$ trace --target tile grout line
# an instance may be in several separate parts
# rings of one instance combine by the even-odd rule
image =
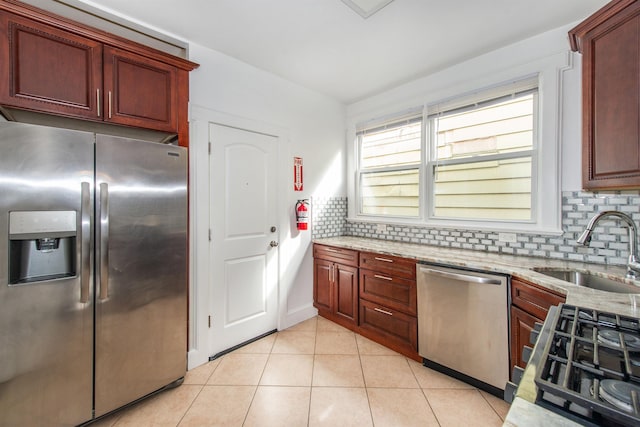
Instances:
[[[368,405],[369,409],[369,413],[371,421],[372,426],[375,426],[375,424],[372,407],[371,406],[371,402],[369,394],[369,388],[366,382],[366,377],[364,374],[364,370],[362,362],[362,354],[357,339],[354,334],[354,338],[356,342],[356,346],[358,353],[358,358],[360,365],[361,373]]]
[[[187,414],[193,406],[193,405],[202,392],[206,386],[206,382],[205,380],[205,384],[201,385],[200,389],[191,402],[185,411],[176,424],[176,427],[180,427],[179,426],[182,422],[186,416]],[[217,367],[213,369],[215,370]]]
[[[256,395],[262,379],[266,370],[266,367],[268,364],[272,354],[271,351],[268,354],[268,355],[259,378],[258,379],[250,402],[245,413],[242,423],[243,427],[247,420],[248,415],[255,400]],[[274,339],[274,343],[275,345],[275,341]]]
[[[482,391],[480,391],[480,394],[485,401],[492,409],[498,416],[503,422],[505,421],[503,417],[496,409],[492,403],[490,402]],[[498,398],[497,396],[496,398]]]
[[[311,419],[311,407],[314,387],[313,384],[314,375],[316,359],[316,350],[318,331],[318,321],[316,316],[316,319],[314,333],[314,339],[313,358],[312,367],[311,380],[311,384],[309,390],[309,400],[307,414],[307,427],[310,425]]]
[[[187,414],[192,408],[195,402],[200,395],[208,385],[210,379],[221,364],[221,360],[224,358],[224,354],[218,361],[216,365],[206,379],[202,385],[200,391],[196,395],[176,425],[178,427],[184,420]],[[215,361],[211,361],[207,363],[212,363]]]

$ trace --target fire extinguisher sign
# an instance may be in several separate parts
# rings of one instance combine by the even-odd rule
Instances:
[[[303,162],[301,157],[294,157],[294,191],[303,191]]]

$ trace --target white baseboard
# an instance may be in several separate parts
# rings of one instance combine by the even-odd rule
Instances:
[[[281,323],[279,330],[283,330],[303,321],[311,318],[317,316],[318,312],[316,308],[311,304],[298,308],[293,311],[287,312],[285,317]]]
[[[188,363],[187,370],[191,370],[195,368],[208,362],[209,360],[209,355],[204,353],[205,352],[195,349],[193,349],[188,352]]]

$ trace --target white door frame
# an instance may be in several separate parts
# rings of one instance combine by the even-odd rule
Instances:
[[[236,116],[195,105],[190,105],[189,179],[190,183],[190,258],[188,370],[209,361],[209,320],[210,310],[209,231],[210,206],[209,169],[209,124],[213,123],[273,136],[278,139],[276,180],[278,189],[286,189],[287,179],[292,174],[292,166],[287,162],[284,154],[289,152],[289,131],[274,125]],[[290,219],[286,212],[286,197],[277,196],[276,211],[280,233],[280,244],[290,236],[288,231]],[[277,326],[279,331],[285,320],[287,292],[282,289],[283,257],[280,253],[278,273],[278,307]]]

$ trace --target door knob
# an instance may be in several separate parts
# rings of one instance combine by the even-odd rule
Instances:
[[[271,247],[276,247],[280,244],[276,241],[271,241],[270,244]]]

